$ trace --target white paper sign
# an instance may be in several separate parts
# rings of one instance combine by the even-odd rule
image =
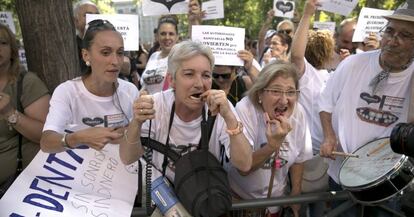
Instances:
[[[10,12],[4,11],[0,11],[0,23],[5,25],[8,26],[13,33],[14,34],[16,34],[16,31],[13,19],[12,13]]]
[[[86,14],[86,24],[93,20],[98,19],[107,20],[114,25],[118,32],[120,32],[124,40],[124,51],[135,51],[139,50],[139,20],[138,15],[126,14],[107,15],[105,14]]]
[[[295,3],[294,1],[286,0],[274,0],[273,4],[273,8],[275,12],[275,14],[274,15],[278,17],[292,18],[294,17]]]
[[[121,161],[119,155],[119,145],[108,144],[102,151],[98,151],[91,149],[76,149],[56,154],[50,154],[40,151],[9,189],[0,202],[0,216],[13,216],[66,217],[82,216],[83,217],[130,217],[137,189],[138,182],[137,167],[131,168],[124,165]]]
[[[214,0],[210,1],[204,2],[202,4],[202,11],[205,11],[205,17],[202,19],[204,20],[219,19],[224,18],[224,9],[223,0]]]
[[[394,12],[390,10],[385,10],[363,7],[365,8],[362,8],[359,16],[358,19],[357,25],[354,32],[352,42],[362,42],[366,36],[367,37],[371,32],[373,33],[377,33],[386,25],[388,21],[384,18],[382,16],[386,15],[390,15]]]
[[[338,14],[345,16],[348,16],[356,6],[358,4],[358,0],[320,0],[321,7],[318,7],[318,10],[321,10]]]
[[[335,32],[336,23],[334,22],[323,22],[315,21],[313,25],[313,28],[317,30],[328,30],[332,32],[332,33],[336,33]]]
[[[228,27],[222,26],[196,25],[192,26],[192,27],[192,41],[198,41],[208,46],[211,48],[215,58],[215,64],[220,65],[243,66],[244,64],[242,60],[237,56],[237,52],[244,49],[245,28]]]
[[[144,16],[153,16],[169,14],[187,14],[189,9],[189,0],[143,0],[142,3],[142,11]]]

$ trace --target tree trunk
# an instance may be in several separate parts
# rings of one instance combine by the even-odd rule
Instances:
[[[55,89],[57,85],[80,74],[80,70],[73,18],[72,0],[16,0],[16,8],[20,23],[27,59],[28,69],[36,73],[44,81],[51,92]]]

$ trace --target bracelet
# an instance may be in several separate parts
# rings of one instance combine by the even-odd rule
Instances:
[[[71,147],[70,147],[67,142],[66,138],[68,134],[67,134],[65,131],[61,140],[61,144],[65,150],[66,150],[75,149]]]
[[[128,131],[129,130],[125,129],[124,134],[124,139],[127,143],[128,144],[136,144],[139,142],[139,138],[136,142],[131,142],[128,140],[128,136],[127,135]]]
[[[238,121],[237,126],[235,129],[227,129],[226,131],[230,136],[234,136],[239,134],[242,133],[243,129],[243,125],[240,121],[239,123]]]

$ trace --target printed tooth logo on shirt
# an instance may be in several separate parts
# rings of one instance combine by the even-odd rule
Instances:
[[[149,74],[148,76],[143,79],[145,83],[145,84],[149,85],[153,84],[157,84],[161,83],[164,79],[164,75],[163,77],[159,72],[158,74],[156,69],[152,70],[149,70],[144,73]]]
[[[371,95],[368,93],[364,92],[360,94],[360,98],[368,104],[367,106],[362,106],[357,108],[356,111],[357,115],[362,121],[366,122],[385,127],[387,127],[398,121],[402,108],[403,108],[404,98],[395,97],[383,95],[382,97],[375,95]]]
[[[98,117],[96,117],[92,119],[88,117],[84,117],[86,118],[82,118],[82,122],[86,125],[91,126],[89,127],[93,127],[101,124],[105,122],[104,121],[102,118]]]

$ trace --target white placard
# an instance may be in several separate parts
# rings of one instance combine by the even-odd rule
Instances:
[[[14,34],[16,34],[16,31],[13,19],[12,12],[2,11],[0,11],[0,23],[5,25],[8,26],[13,33]]]
[[[319,7],[318,6],[318,10],[321,10],[338,14],[345,16],[348,16],[356,6],[358,4],[358,0],[321,0],[318,2],[322,5]]]
[[[211,48],[215,58],[215,64],[218,65],[243,66],[244,62],[237,56],[237,52],[244,49],[245,28],[240,28],[220,26],[200,25],[193,25],[192,28],[192,41],[198,41],[208,46]]]
[[[144,16],[153,16],[169,14],[187,14],[189,9],[189,0],[143,0],[142,3],[142,11]]]
[[[211,1],[207,1],[202,3],[202,11],[205,11],[205,17],[202,19],[204,20],[219,19],[224,18],[224,7],[223,0],[213,0]]]
[[[89,217],[99,216],[102,217],[130,217],[132,210],[138,184],[137,173],[138,164],[129,166],[124,166],[119,157],[119,145],[108,144],[102,151],[98,151],[91,149],[75,149],[60,153],[54,154],[50,154],[40,151],[25,170],[20,175],[6,193],[0,202],[0,216],[11,216],[18,217],[23,216],[56,217],[72,217],[76,216]]]
[[[385,10],[363,7],[365,8],[362,8],[360,13],[355,31],[353,35],[352,42],[362,42],[366,36],[367,37],[370,33],[377,33],[386,25],[388,21],[382,16],[386,15],[390,15],[394,12],[390,10]]]
[[[273,8],[275,12],[275,14],[274,15],[278,17],[292,18],[294,17],[295,3],[294,1],[286,0],[274,0],[273,3]]]
[[[86,14],[86,24],[93,20],[98,19],[107,20],[114,25],[118,32],[120,32],[124,40],[124,51],[135,51],[139,50],[139,20],[138,15],[126,14],[107,15],[105,14]]]
[[[332,32],[334,35],[335,31],[336,23],[334,22],[323,22],[315,21],[313,25],[313,28],[317,30],[328,30]]]

